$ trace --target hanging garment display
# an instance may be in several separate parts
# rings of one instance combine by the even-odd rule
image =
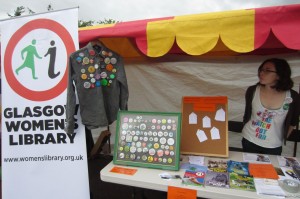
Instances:
[[[67,92],[66,117],[66,122],[67,122],[65,130],[68,133],[73,133],[76,125],[74,116],[78,107],[76,109],[76,94],[78,98],[82,123],[89,129],[93,129],[109,125],[117,119],[117,114],[119,110],[127,110],[127,106],[129,95],[127,81],[124,67],[122,59],[118,54],[109,49],[100,42],[91,42],[84,47],[70,55],[69,62],[69,76]]]

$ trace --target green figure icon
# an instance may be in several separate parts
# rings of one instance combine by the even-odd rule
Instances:
[[[40,59],[42,59],[43,58],[39,56],[36,50],[35,43],[36,45],[36,41],[34,38],[32,41],[32,45],[29,45],[22,50],[21,53],[22,59],[24,61],[23,64],[19,67],[15,71],[18,76],[20,70],[26,67],[30,69],[31,69],[32,73],[32,78],[34,79],[38,79],[35,75],[35,70],[34,57],[36,57]],[[25,61],[24,59],[24,55],[26,52],[26,56]]]

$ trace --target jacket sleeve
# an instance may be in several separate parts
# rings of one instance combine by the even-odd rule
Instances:
[[[125,69],[124,67],[119,68],[122,70],[119,74],[121,74],[119,78],[120,86],[120,102],[119,106],[121,110],[128,110],[128,105],[129,93],[127,81]]]
[[[68,133],[74,133],[75,120],[74,116],[75,112],[76,102],[75,87],[73,83],[73,79],[72,77],[74,73],[72,65],[73,65],[72,59],[70,55],[69,61],[68,78],[67,92],[66,109],[66,125],[64,130]]]

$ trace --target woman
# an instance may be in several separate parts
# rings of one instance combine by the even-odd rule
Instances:
[[[289,65],[285,59],[272,58],[264,61],[258,68],[258,75],[259,81],[256,85],[250,86],[247,90],[245,95],[246,103],[243,121],[244,125],[242,132],[243,134],[242,144],[244,153],[245,152],[268,154],[277,155],[281,155],[282,151],[282,142],[285,142],[297,124],[299,119],[300,105],[299,96],[297,92],[291,89],[293,86],[293,82],[291,78],[291,70]]]

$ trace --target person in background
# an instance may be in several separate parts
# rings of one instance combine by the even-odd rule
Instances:
[[[300,98],[298,93],[292,89],[294,83],[291,77],[291,68],[286,60],[277,58],[272,58],[264,61],[258,68],[258,74],[259,82],[255,85],[248,87],[245,95],[246,105],[243,120],[244,126],[242,132],[243,137],[242,142],[243,151],[245,152],[266,154],[277,155],[281,155],[283,141],[285,145],[287,139],[299,121]]]

